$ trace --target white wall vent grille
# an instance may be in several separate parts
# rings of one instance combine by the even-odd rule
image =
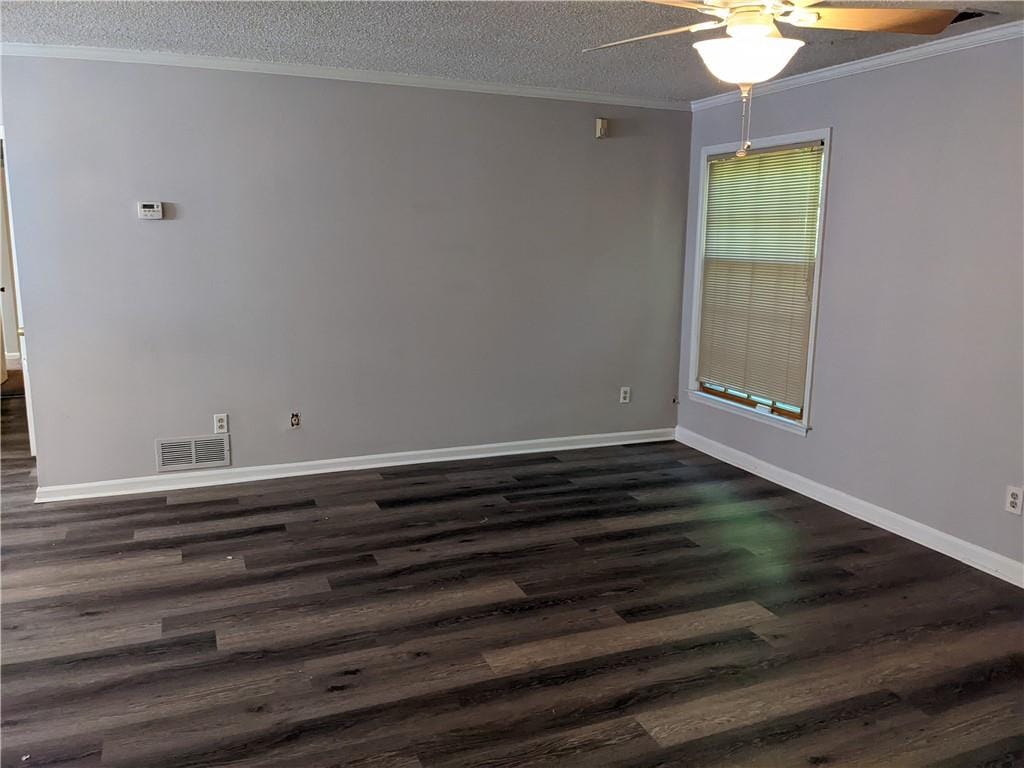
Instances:
[[[219,434],[221,435],[157,439],[155,443],[157,468],[159,472],[231,465],[229,434]]]

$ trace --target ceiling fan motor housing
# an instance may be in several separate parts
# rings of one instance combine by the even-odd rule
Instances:
[[[778,36],[778,31],[774,24],[774,18],[772,14],[765,11],[763,6],[754,6],[747,8],[741,8],[734,11],[729,15],[727,25],[727,34],[733,37],[757,37]]]

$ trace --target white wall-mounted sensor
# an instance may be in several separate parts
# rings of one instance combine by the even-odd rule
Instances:
[[[598,139],[606,138],[608,135],[609,120],[605,118],[595,118],[595,138]]]
[[[137,202],[138,218],[146,220],[163,218],[163,209],[162,202],[142,201]]]

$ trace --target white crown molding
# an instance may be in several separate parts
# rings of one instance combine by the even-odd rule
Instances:
[[[158,475],[63,485],[42,486],[37,489],[36,503],[112,496],[157,493],[172,490],[240,483],[299,476],[443,461],[470,459],[529,453],[570,450],[583,448],[675,440],[675,429],[669,428],[561,437],[370,455],[282,464],[166,473]]]
[[[0,44],[1,55],[160,65],[281,75],[511,96],[678,111],[699,111],[739,101],[738,90],[688,102],[668,99],[638,98],[595,92],[450,79],[441,77],[372,71],[326,66],[264,62],[238,58],[92,47],[9,42]],[[757,86],[757,95],[765,95],[979,46],[1024,36],[1024,21],[1015,21],[878,55],[771,81]]]
[[[1024,36],[1024,20],[1008,23],[933,41],[875,56],[852,61],[756,85],[753,90],[756,96],[763,96],[901,64]],[[715,107],[739,102],[739,89],[726,93],[690,102],[691,111],[696,112]]]
[[[690,111],[689,102],[677,100],[630,97],[604,93],[453,79],[433,76],[371,71],[327,66],[265,62],[237,58],[78,46],[70,46],[24,43],[3,43],[0,47],[3,56],[35,57],[185,67],[337,80],[384,85],[402,86],[532,98],[679,111]]]
[[[1017,586],[1024,587],[1024,564],[946,533],[904,516],[757,458],[682,427],[676,427],[677,441],[763,478],[929,548]]]

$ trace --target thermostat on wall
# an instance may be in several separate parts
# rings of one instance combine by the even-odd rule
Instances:
[[[146,202],[140,201],[137,203],[138,211],[138,219],[163,219],[163,211],[162,202]]]

